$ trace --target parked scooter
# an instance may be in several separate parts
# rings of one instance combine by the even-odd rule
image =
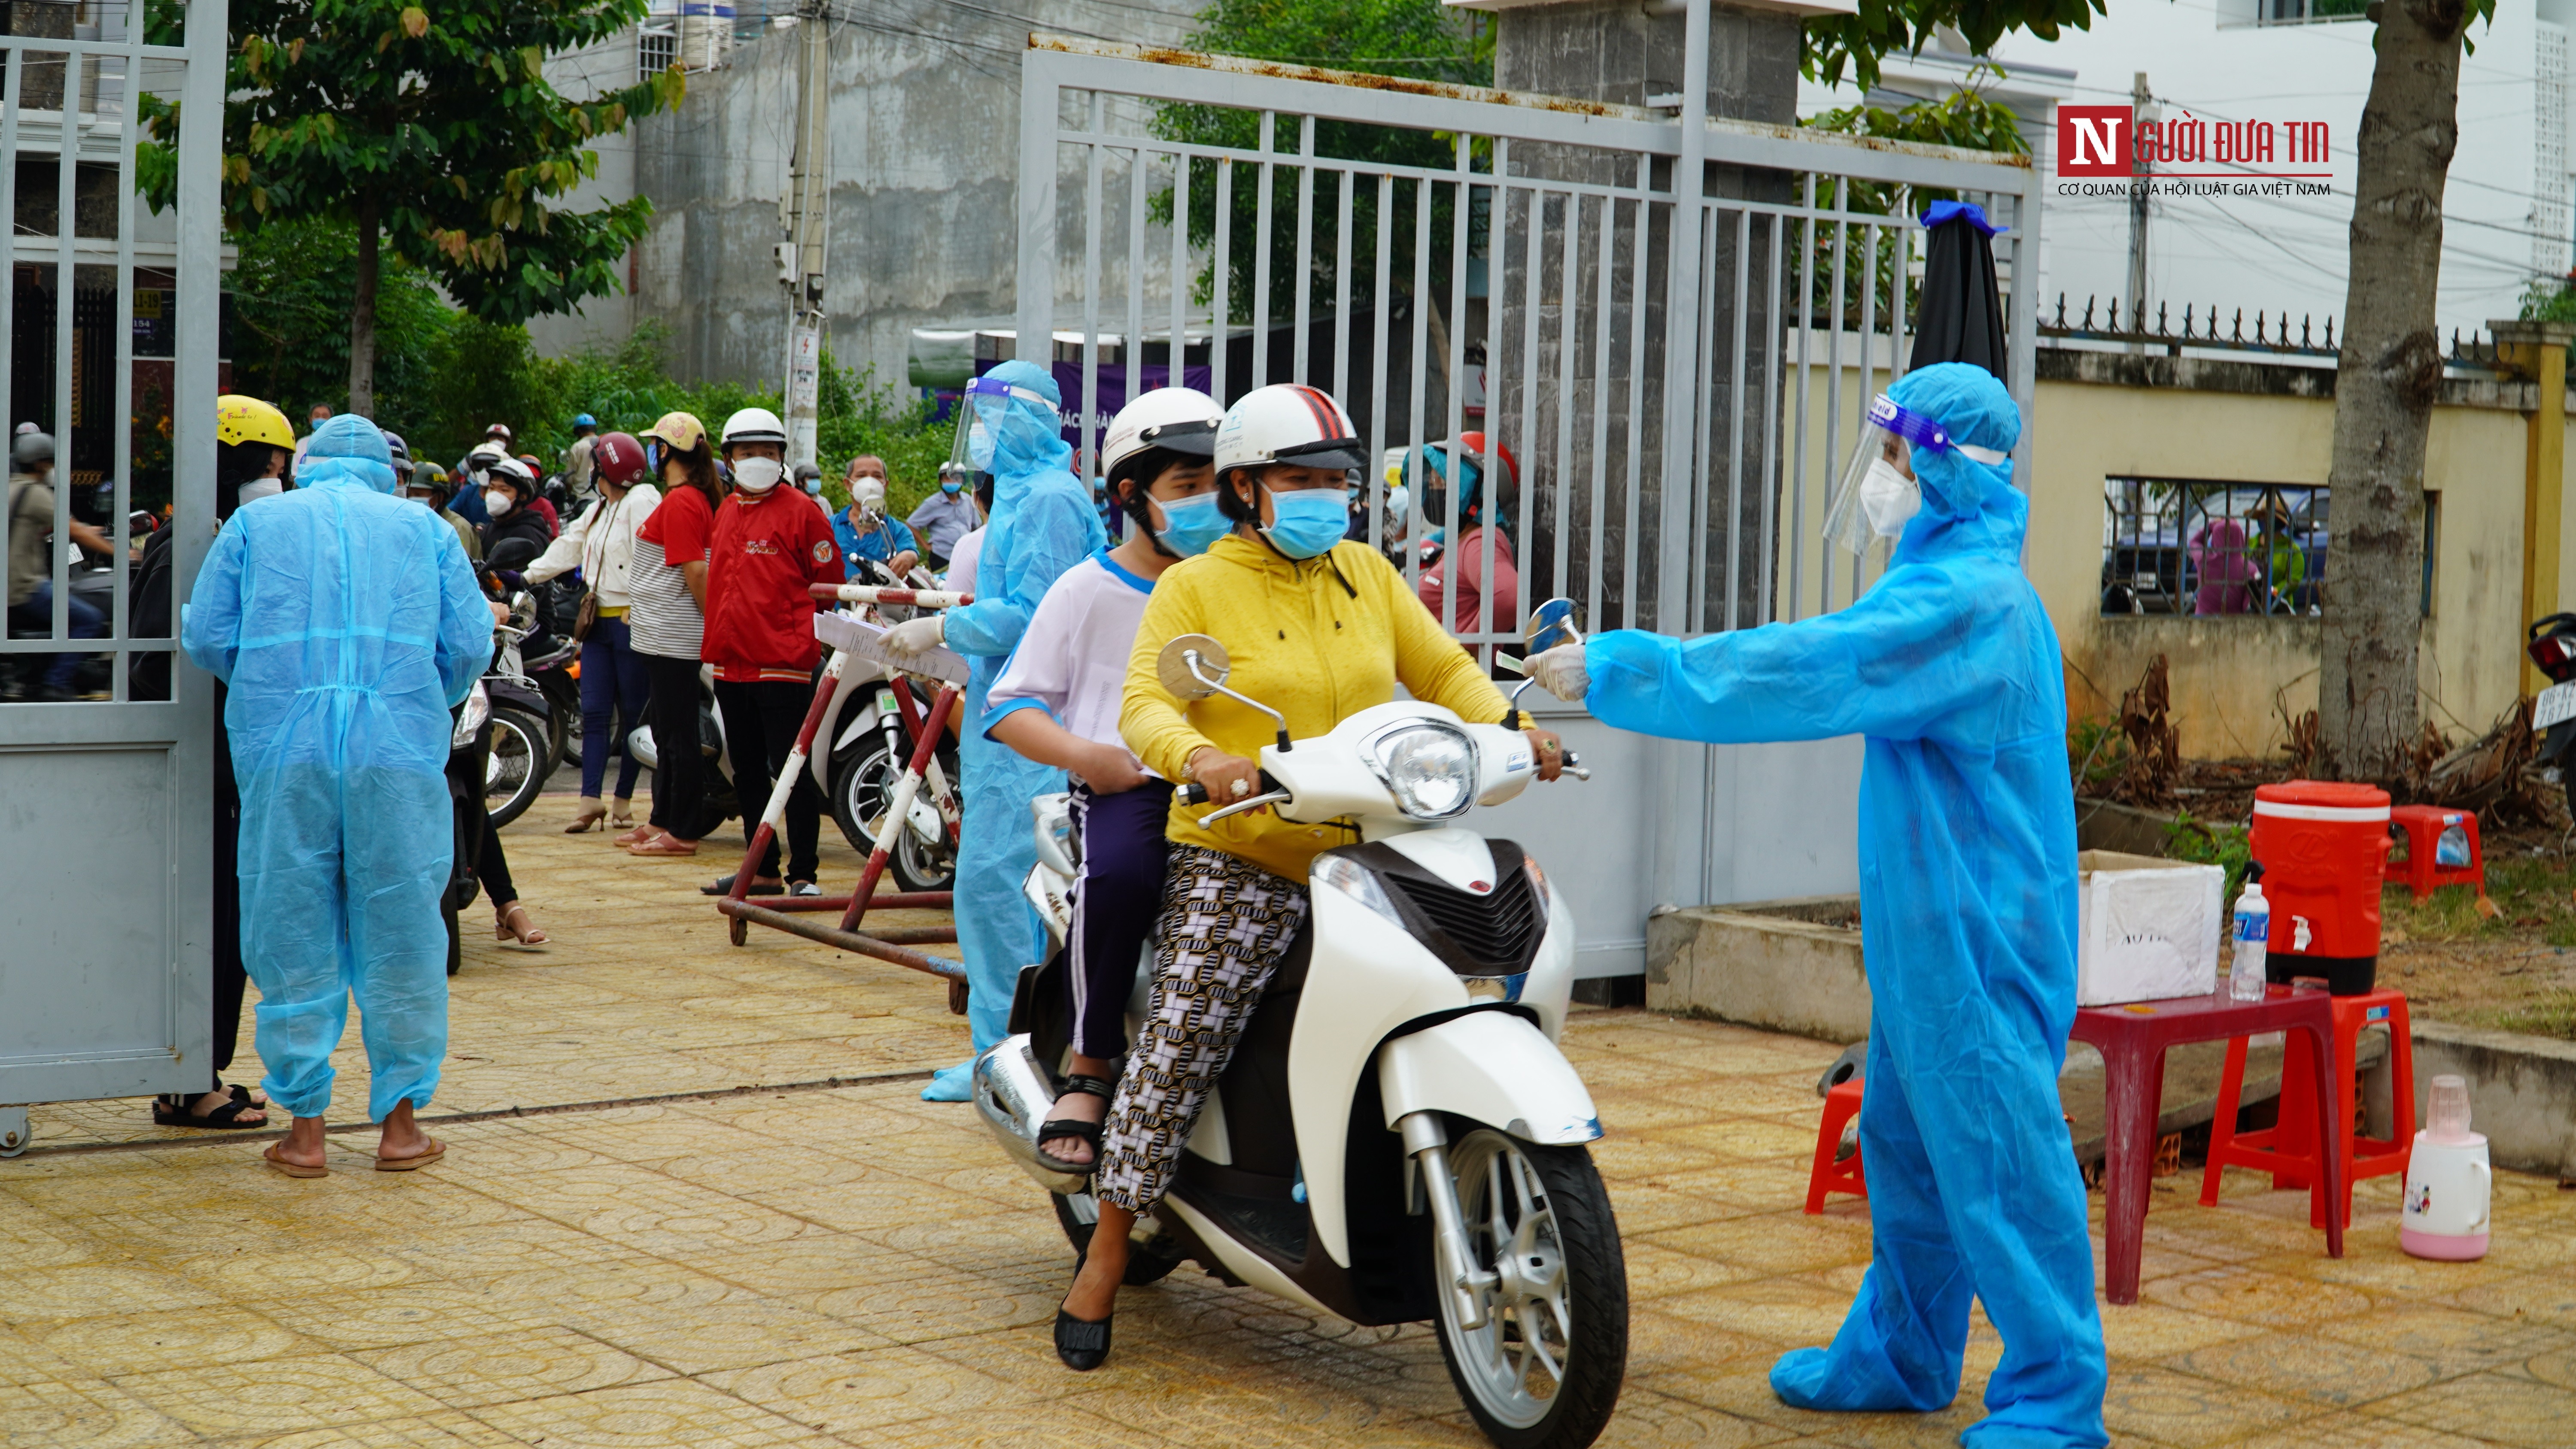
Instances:
[[[809,767],[846,841],[863,857],[872,852],[914,744],[893,691],[906,688],[914,694],[914,715],[926,717],[932,695],[917,682],[889,676],[885,668],[854,658],[845,672],[844,685],[816,735],[832,744],[815,751]],[[906,810],[906,827],[897,837],[887,863],[900,889],[911,893],[953,889],[960,767],[956,745],[947,742],[936,753],[937,778],[927,779]],[[891,587],[936,588],[936,581],[922,568],[903,578],[873,560],[856,559],[851,582]],[[872,605],[881,622],[899,622],[914,612],[907,606]]]
[[[567,748],[566,713],[547,677],[561,677],[579,646],[542,629],[537,617],[540,605],[529,591],[517,591],[509,596],[510,621],[497,627],[494,659],[481,682],[488,696],[490,716],[485,728],[487,757],[484,794],[494,826],[506,826],[527,810],[561,763]],[[532,657],[523,653],[533,641],[538,652]]]
[[[2545,779],[2564,788],[2572,810],[2576,808],[2576,613],[2553,613],[2529,625],[2527,655],[2552,684],[2535,698],[2530,728],[2540,737],[2536,758]]]
[[[1627,1285],[1617,1223],[1586,1144],[1602,1136],[1592,1098],[1557,1046],[1572,990],[1576,927],[1533,855],[1455,824],[1470,807],[1515,798],[1539,768],[1526,736],[1424,703],[1402,700],[1361,711],[1319,737],[1263,747],[1261,792],[1211,812],[1208,821],[1266,806],[1295,822],[1357,821],[1359,839],[1315,858],[1308,928],[1272,982],[1198,1122],[1168,1197],[1136,1230],[1127,1283],[1149,1283],[1194,1260],[1218,1278],[1366,1326],[1433,1320],[1455,1388],[1486,1435],[1511,1449],[1582,1449],[1602,1431],[1619,1396],[1627,1350]],[[1048,1168],[1035,1146],[1070,1051],[1067,983],[1051,964],[1024,972],[1008,1039],[977,1061],[974,1100],[1007,1154],[1049,1190],[1067,1237],[1084,1248],[1098,1216],[1086,1177]],[[1028,886],[1059,944],[1069,927],[1074,842],[1058,795],[1037,803],[1040,862]],[[1226,688],[1227,653],[1217,640],[1195,634],[1170,641],[1158,660],[1164,687],[1189,700],[1220,693],[1278,719],[1266,705]],[[1573,637],[1563,604],[1531,652]],[[1148,956],[1129,1010],[1141,1017],[1152,973]]]

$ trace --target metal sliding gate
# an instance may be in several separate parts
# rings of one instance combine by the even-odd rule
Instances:
[[[1682,636],[1808,616],[1848,604],[1883,565],[1830,555],[1819,541],[1826,499],[1870,397],[1905,368],[1922,206],[1942,196],[1976,201],[2009,230],[1995,240],[2006,289],[2013,392],[2029,419],[2035,330],[2037,179],[2026,159],[1713,120],[1704,133],[1705,180],[1695,206],[1675,200],[1682,125],[1665,112],[1037,36],[1023,60],[1018,352],[1057,369],[1086,469],[1110,414],[1137,390],[1183,380],[1230,400],[1265,382],[1304,381],[1341,397],[1375,457],[1400,456],[1411,513],[1390,516],[1385,468],[1370,477],[1370,530],[1419,586],[1429,531],[1451,546],[1429,570],[1435,609],[1471,647],[1517,641],[1528,607],[1557,593],[1577,599],[1587,629],[1638,627]],[[1585,797],[1517,801],[1511,811],[1566,821],[1634,812],[1636,841],[1590,837],[1586,975],[1639,970],[1641,922],[1654,903],[1741,899],[1769,888],[1762,860],[1816,863],[1848,847],[1850,812],[1763,808],[1770,776],[1824,770],[1823,797],[1856,789],[1858,750],[1747,764],[1721,750],[1653,745],[1582,722],[1586,756],[1613,756],[1626,784]],[[1424,445],[1445,443],[1482,464],[1487,528],[1464,533],[1457,489],[1426,506]],[[1481,588],[1471,609],[1443,590],[1496,576],[1499,555],[1518,568],[1517,598]]]
[[[5,6],[5,94],[0,94],[0,212],[13,218],[9,288],[0,291],[0,390],[12,426],[32,424],[55,439],[56,465],[43,483],[13,472],[8,491],[13,562],[7,637],[0,647],[0,951],[0,1155],[26,1146],[24,1103],[201,1089],[208,1077],[211,823],[210,681],[175,655],[175,639],[137,637],[130,576],[156,516],[169,508],[172,620],[213,534],[214,423],[220,320],[220,149],[228,23],[222,0],[86,0]],[[176,208],[156,213],[137,193],[137,147],[152,100],[179,107]]]

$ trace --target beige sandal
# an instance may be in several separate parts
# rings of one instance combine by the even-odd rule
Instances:
[[[382,1172],[402,1172],[413,1171],[433,1164],[442,1159],[446,1150],[446,1144],[433,1138],[428,1151],[408,1157],[390,1159],[380,1156],[375,1159],[375,1170]]]
[[[514,900],[496,907],[496,941],[523,947],[532,947],[544,944],[550,939],[536,924],[521,902]],[[514,919],[527,922],[524,926],[514,924]]]
[[[586,833],[607,817],[607,810],[597,798],[585,797],[581,800],[579,812],[564,828],[564,833],[571,834]]]
[[[288,1161],[280,1157],[278,1145],[272,1145],[263,1151],[262,1158],[269,1168],[290,1178],[299,1179],[317,1179],[329,1176],[328,1166],[309,1166]]]
[[[616,799],[612,803],[608,821],[610,827],[621,830],[628,830],[636,825],[631,799]]]

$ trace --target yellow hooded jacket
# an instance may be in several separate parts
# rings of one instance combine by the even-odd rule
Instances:
[[[1364,544],[1346,542],[1313,559],[1292,562],[1263,543],[1230,534],[1203,555],[1176,563],[1158,579],[1134,643],[1122,702],[1121,735],[1147,767],[1171,782],[1185,781],[1185,762],[1203,745],[1251,760],[1276,737],[1269,718],[1221,694],[1187,705],[1160,687],[1157,659],[1164,643],[1185,633],[1207,634],[1226,646],[1233,668],[1227,686],[1282,712],[1293,740],[1322,735],[1353,713],[1395,699],[1398,681],[1418,699],[1445,706],[1470,722],[1499,723],[1509,708],[1501,694],[1381,555]],[[1302,884],[1315,854],[1356,838],[1344,827],[1289,822],[1267,810],[1237,815],[1202,829],[1196,819],[1216,806],[1174,806],[1168,831],[1170,841],[1224,851]]]

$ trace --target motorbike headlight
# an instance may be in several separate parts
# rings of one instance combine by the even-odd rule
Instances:
[[[1347,857],[1328,853],[1315,857],[1310,868],[1310,888],[1333,890],[1355,901],[1402,930],[1406,925],[1374,874]]]
[[[1462,731],[1443,723],[1425,721],[1388,732],[1374,740],[1372,765],[1406,817],[1419,820],[1445,819],[1463,814],[1474,801],[1478,774],[1477,755],[1472,741]]]
[[[489,721],[491,710],[488,692],[484,684],[478,679],[473,685],[461,709],[451,733],[451,750],[468,747],[480,734]]]

